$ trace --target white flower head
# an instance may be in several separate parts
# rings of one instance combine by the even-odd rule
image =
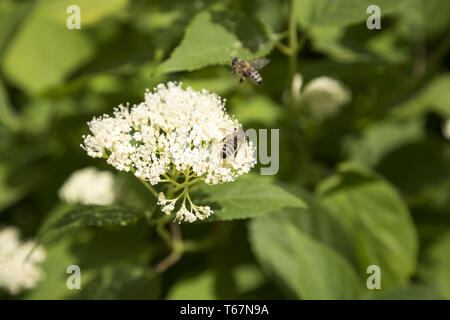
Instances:
[[[182,199],[183,204],[176,215],[177,219],[190,222],[209,216],[211,212],[194,205],[189,197],[189,186],[198,181],[214,184],[233,181],[240,175],[249,172],[256,162],[253,156],[253,146],[246,139],[240,146],[236,153],[226,161],[220,156],[225,136],[224,132],[234,132],[240,127],[239,123],[225,112],[225,100],[216,95],[205,90],[199,92],[189,88],[183,89],[180,83],[169,82],[157,86],[152,92],[147,90],[144,101],[131,107],[122,105],[115,109],[113,117],[106,115],[94,119],[88,123],[91,134],[84,137],[83,147],[90,156],[95,158],[104,157],[110,165],[121,171],[132,171],[136,177],[150,185],[155,185],[161,182],[174,184],[180,195],[170,195],[169,199],[164,195],[158,194],[158,204],[162,206],[162,211],[169,215],[174,209],[178,199]],[[185,184],[187,188],[181,188],[180,184]],[[188,210],[185,203],[192,209]]]
[[[96,205],[108,205],[113,203],[115,199],[115,181],[113,173],[106,171],[100,171],[93,167],[87,167],[73,172],[67,179],[59,190],[59,197],[64,201],[70,203],[76,203]]]
[[[303,77],[299,74],[295,74],[293,82],[293,90],[297,93],[298,99],[308,110],[311,114],[320,120],[332,117],[340,111],[341,107],[348,103],[351,99],[351,91],[341,82],[330,77],[324,76],[319,77],[312,80],[308,83],[306,85],[300,93],[300,91],[303,84]]]
[[[442,131],[443,135],[446,139],[450,141],[450,119],[447,119],[442,126]]]
[[[44,274],[38,264],[43,262],[46,257],[45,250],[40,246],[33,248],[36,243],[32,241],[20,242],[20,235],[18,229],[14,227],[7,227],[0,230],[0,287],[6,288],[13,296],[24,289],[30,289],[36,286],[39,280],[43,278]]]

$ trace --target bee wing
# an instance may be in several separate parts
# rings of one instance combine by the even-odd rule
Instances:
[[[249,63],[256,69],[261,69],[265,66],[270,62],[270,59],[266,58],[261,58],[263,59],[258,59],[251,62]]]

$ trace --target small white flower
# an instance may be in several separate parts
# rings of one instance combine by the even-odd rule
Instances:
[[[33,241],[21,242],[18,229],[14,227],[7,227],[0,230],[0,287],[6,288],[13,296],[24,289],[30,289],[36,286],[39,280],[43,278],[44,274],[38,264],[43,262],[46,257],[45,250],[39,245],[30,253],[35,244]]]
[[[167,202],[167,200],[164,194],[165,193],[160,192],[158,196],[158,200],[157,204],[160,205],[165,205]]]
[[[292,89],[296,91],[295,95],[302,105],[314,116],[320,120],[332,117],[340,111],[341,107],[348,103],[351,99],[351,91],[341,82],[330,77],[324,76],[319,77],[312,80],[305,86],[301,92],[300,91],[303,84],[303,79],[300,74],[296,74],[294,77]]]
[[[92,167],[87,167],[73,172],[63,184],[59,191],[59,197],[64,201],[71,203],[77,203],[99,205],[105,205],[112,204],[115,199],[115,187],[114,176],[111,172],[105,171],[100,171]]]
[[[107,159],[107,163],[122,171],[132,171],[136,177],[148,184],[153,185],[163,182],[176,186],[175,190],[180,193],[171,196],[168,200],[165,195],[158,194],[158,204],[163,206],[162,211],[168,215],[173,211],[179,199],[183,204],[175,219],[192,222],[207,217],[213,212],[194,205],[189,197],[189,188],[180,187],[184,182],[188,186],[197,181],[203,181],[212,184],[234,181],[238,176],[249,172],[256,162],[253,156],[253,146],[247,141],[241,145],[235,157],[226,161],[220,157],[225,132],[231,133],[241,126],[225,112],[225,100],[216,95],[205,90],[198,92],[188,88],[184,90],[180,84],[170,82],[166,85],[162,84],[158,85],[153,92],[147,90],[144,102],[130,107],[119,106],[115,109],[113,117],[106,115],[94,119],[88,123],[91,134],[83,137],[85,142],[82,146],[91,157],[98,158],[103,157]],[[186,204],[192,209],[187,210]]]

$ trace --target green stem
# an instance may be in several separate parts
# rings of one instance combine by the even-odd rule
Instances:
[[[154,188],[149,185],[147,181],[141,179],[137,179],[155,196],[157,198],[158,198],[158,194]]]
[[[173,184],[177,186],[181,185],[174,180],[175,179],[170,178],[167,174],[163,174],[163,175],[167,180],[168,181]]]
[[[285,45],[280,41],[276,43],[275,46],[278,50],[287,56],[292,56],[292,52],[291,48]]]
[[[166,229],[165,228],[166,224],[170,221],[171,218],[170,215],[165,215],[157,220],[156,223],[156,231],[159,236],[168,246],[168,247],[172,248],[172,240],[170,235]]]
[[[289,27],[289,45],[291,53],[290,56],[290,74],[291,84],[294,76],[297,70],[297,63],[298,45],[297,28],[297,24],[295,8],[295,0],[290,0]]]
[[[184,245],[181,234],[180,226],[174,223],[171,223],[170,226],[172,236],[167,236],[169,237],[170,247],[172,250],[170,254],[165,258],[158,263],[155,267],[155,272],[161,273],[168,269],[168,268],[174,264],[181,258],[185,251]],[[164,231],[168,234],[165,228]]]

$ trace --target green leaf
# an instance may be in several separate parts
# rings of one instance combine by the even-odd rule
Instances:
[[[262,266],[286,287],[295,298],[310,299],[356,299],[360,294],[361,284],[355,271],[347,261],[334,250],[318,242],[302,231],[301,227],[297,224],[299,212],[293,209],[291,210],[282,210],[253,219],[249,227],[251,245],[255,254]]]
[[[251,18],[242,17],[231,19],[229,23],[222,24],[218,21],[224,21],[226,18],[215,19],[211,13],[207,12],[202,12],[195,16],[187,28],[183,39],[179,46],[173,51],[169,59],[163,62],[158,68],[158,72],[163,73],[186,70],[191,71],[211,65],[216,64],[223,64],[231,58],[237,56],[243,59],[252,60],[267,55],[271,50],[277,40],[276,36],[267,34],[267,32],[258,22]]]
[[[60,84],[66,77],[89,58],[93,52],[92,44],[82,31],[76,29],[72,30],[67,29],[65,23],[61,23],[48,18],[48,9],[46,1],[40,1],[36,5],[33,11],[28,17],[15,37],[11,42],[3,56],[2,67],[7,78],[23,89],[32,93],[38,93],[53,86]],[[60,14],[65,15],[65,10]]]
[[[420,116],[429,111],[433,111],[447,118],[450,118],[450,74],[447,73],[436,77],[429,82],[426,87],[409,100],[396,107],[394,114],[402,115],[406,117],[416,116]]]
[[[236,285],[236,291],[238,295],[242,295],[258,288],[262,286],[266,279],[265,279],[264,275],[259,266],[251,264],[246,264],[242,265],[239,265],[232,269],[232,273],[234,281]]]
[[[366,11],[370,5],[378,5],[380,8],[381,14],[386,14],[397,8],[403,1],[379,0],[295,0],[295,12],[301,27],[306,28],[313,26],[323,26],[327,25],[336,27],[339,26],[352,24],[364,21],[370,16]]]
[[[443,299],[450,299],[450,254],[449,256],[450,248],[450,232],[448,232],[442,236],[426,250],[424,262],[419,267],[419,276],[427,283],[435,287]]]
[[[203,272],[192,277],[178,281],[170,290],[166,298],[168,300],[183,300],[187,299],[192,300],[215,300],[214,285],[214,274],[210,272]]]
[[[137,298],[158,298],[159,286],[158,279],[153,278],[154,274],[148,266],[148,262],[152,255],[152,249],[147,242],[149,234],[148,226],[136,225],[122,228],[106,228],[98,229],[86,228],[74,230],[64,233],[61,238],[45,245],[47,257],[42,266],[45,276],[38,284],[25,298],[30,299],[54,299],[85,298],[108,299],[116,297],[125,298],[124,294]],[[81,273],[81,290],[69,290],[65,284],[70,275],[66,271],[69,265],[76,265],[80,267]],[[136,285],[136,277],[146,282],[145,290],[139,289],[143,287]],[[56,215],[61,208],[57,208],[49,214]],[[109,280],[120,275],[124,280],[119,279]],[[129,285],[123,282],[133,282]]]
[[[46,258],[41,267],[46,276],[37,284],[37,286],[24,297],[32,300],[41,299],[48,299],[48,300],[73,298],[76,293],[75,290],[69,290],[66,285],[66,280],[69,275],[66,272],[68,266],[73,265],[78,265],[76,258],[70,250],[71,241],[66,238],[54,243],[54,245],[45,247],[46,253]],[[80,281],[84,281],[82,277]]]
[[[293,221],[300,229],[303,232],[315,240],[334,249],[341,255],[353,263],[354,259],[354,245],[352,239],[347,233],[342,222],[331,212],[323,206],[316,195],[304,189],[304,187],[297,185],[287,185],[288,190],[297,195],[305,201],[307,205],[307,209],[294,209],[298,214],[292,215]]]
[[[1,23],[0,34],[0,58],[3,52],[3,51],[14,32],[23,19],[27,13],[31,6],[29,2],[21,2],[9,0],[4,0],[0,2],[0,19]]]
[[[450,2],[446,0],[410,0],[402,2],[402,7],[398,10],[399,22],[397,25],[400,34],[406,38],[416,41],[423,41],[427,38],[432,38],[441,34],[445,35],[446,31],[450,25],[450,21],[447,14],[450,10]]]
[[[232,112],[239,121],[244,124],[249,124],[258,123],[263,124],[268,127],[274,127],[280,115],[279,111],[282,107],[276,103],[272,101],[269,97],[262,95],[258,95],[250,98],[243,99],[239,101],[233,102],[230,104],[234,106],[233,107]]]
[[[39,237],[41,240],[45,240],[49,237],[74,229],[91,226],[92,227],[119,226],[125,226],[136,223],[139,219],[144,217],[145,213],[135,209],[112,205],[108,206],[90,205],[78,205],[69,208],[59,213],[57,218],[45,228],[39,232]]]
[[[324,181],[319,186],[318,191],[323,203],[336,217],[342,221],[355,244],[357,264],[360,274],[365,276],[366,268],[370,265],[378,265],[381,269],[381,287],[385,288],[406,283],[415,271],[418,246],[416,232],[408,208],[393,187],[388,183],[368,169],[352,163],[343,163],[338,168],[338,173]]]
[[[353,137],[346,140],[344,147],[349,158],[369,166],[375,166],[387,155],[402,146],[422,140],[425,136],[424,125],[423,121],[419,120],[406,120],[388,119],[389,120],[379,121],[364,129],[360,137]]]
[[[409,57],[407,49],[398,45],[398,37],[395,33],[387,31],[386,32],[376,33],[363,27],[359,27],[357,32],[353,29],[349,29],[345,27],[327,26],[314,26],[309,31],[309,35],[315,49],[327,54],[333,60],[346,63],[350,62],[395,63],[403,63],[407,61]],[[365,40],[363,43],[361,39]]]
[[[128,0],[98,0],[94,1],[88,0],[78,0],[75,2],[71,0],[44,0],[46,5],[48,18],[52,19],[60,23],[65,25],[67,19],[71,14],[65,12],[70,5],[76,5],[80,7],[81,19],[81,28],[97,23],[103,19],[110,16],[117,17],[124,16],[128,4]]]
[[[232,183],[227,183],[214,186],[205,186],[204,191],[208,193],[204,201],[206,204],[215,203],[219,204],[220,209],[214,209],[214,214],[204,221],[223,221],[237,219],[243,219],[258,216],[285,207],[295,207],[302,208],[306,207],[305,202],[301,199],[286,191],[280,187],[265,182],[260,178],[253,177],[249,178],[242,178]]]
[[[15,133],[19,128],[20,126],[18,114],[16,114],[11,105],[9,99],[7,91],[3,84],[2,80],[0,78],[0,115],[1,115],[0,119],[0,123]]]
[[[160,280],[159,276],[145,265],[125,264],[111,265],[95,271],[95,275],[91,279],[81,290],[76,299],[108,299],[120,300],[137,299],[141,300],[148,299],[158,299],[160,295]]]
[[[372,290],[372,294],[368,297],[378,300],[436,300],[441,299],[437,291],[433,288],[428,286],[418,285],[408,285],[406,286],[401,286],[386,290],[376,290],[379,292],[374,292],[375,290]]]
[[[8,207],[23,197],[29,187],[25,185],[11,185],[9,181],[11,176],[11,169],[7,166],[3,164],[0,164],[0,211]]]

